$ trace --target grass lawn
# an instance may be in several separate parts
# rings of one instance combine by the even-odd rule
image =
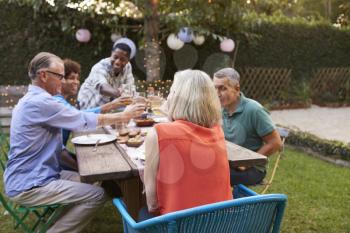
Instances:
[[[267,193],[283,193],[288,195],[288,202],[282,226],[282,232],[291,233],[307,233],[311,232],[324,233],[350,233],[350,169],[338,167],[333,165],[308,156],[301,152],[291,149],[287,149],[285,153],[285,157],[281,160],[273,183]],[[84,232],[89,233],[97,233],[122,232],[122,225],[117,213],[110,202],[104,208],[100,210]],[[0,221],[1,223],[0,232],[8,233],[17,232],[12,229],[12,222],[10,216],[3,215],[4,211],[0,205]],[[273,168],[273,158],[270,162],[270,169]],[[252,188],[259,192],[263,187]]]

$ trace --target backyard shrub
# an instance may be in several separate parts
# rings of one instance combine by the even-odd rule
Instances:
[[[338,141],[335,141],[318,138],[318,137],[309,133],[291,130],[287,140],[288,144],[296,146],[306,147],[322,155],[336,159],[340,159],[350,161],[350,146]]]

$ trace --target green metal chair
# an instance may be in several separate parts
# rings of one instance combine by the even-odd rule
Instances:
[[[21,229],[27,233],[31,233],[38,232],[43,233],[47,231],[51,224],[55,222],[62,212],[64,208],[64,205],[58,204],[38,206],[28,207],[19,205],[11,201],[0,191],[0,203],[8,213],[10,214],[14,221],[14,229]],[[8,135],[4,134],[0,125],[0,165],[3,171],[5,171],[6,165],[8,159],[7,155],[9,147]]]
[[[10,146],[9,145],[9,136],[5,134],[0,123],[0,165],[3,171],[5,170],[6,163],[8,159],[7,154],[9,150]]]
[[[38,232],[42,233],[46,232],[51,225],[55,222],[60,215],[63,210],[63,206],[59,204],[41,206],[27,207],[15,204],[9,200],[0,192],[0,202],[4,208],[12,217],[14,221],[14,229],[22,228],[23,232],[30,233]]]
[[[275,164],[272,170],[271,175],[267,182],[266,181],[265,186],[261,194],[265,194],[269,188],[273,181],[278,166],[281,158],[283,157],[285,145],[285,141],[289,134],[289,130],[286,128],[281,127],[277,127],[277,131],[279,132],[282,142],[282,147],[280,151],[278,153],[275,162]]]

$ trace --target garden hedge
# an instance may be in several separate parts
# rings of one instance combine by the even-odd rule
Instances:
[[[350,144],[346,145],[347,144],[337,141],[322,139],[316,136],[309,133],[305,132],[290,130],[290,133],[287,139],[287,143],[294,146],[302,147],[311,149],[312,151],[333,159],[342,159],[340,160],[350,161]]]
[[[350,30],[341,30],[329,25],[313,26],[300,23],[275,23],[263,22],[246,25],[245,33],[237,33],[234,40],[240,40],[236,62],[236,67],[278,67],[291,68],[294,90],[293,94],[305,99],[310,98],[306,83],[309,81],[313,69],[320,67],[350,67]],[[15,84],[27,84],[26,71],[29,60],[40,51],[50,51],[62,57],[67,57],[79,61],[82,65],[82,79],[86,78],[92,65],[102,58],[109,56],[112,43],[110,39],[110,29],[93,23],[88,24],[88,29],[94,34],[105,35],[102,41],[97,41],[94,35],[89,43],[83,44],[76,41],[74,34],[63,33],[58,22],[56,23],[54,15],[44,15],[34,18],[32,8],[1,2],[0,7],[0,48],[1,52],[0,63],[1,74],[0,85]],[[219,67],[230,65],[234,53],[222,53],[219,48],[219,42],[208,37],[203,46],[197,46],[193,44],[188,44],[182,49],[178,51],[171,51],[163,40],[161,45],[164,55],[164,62],[165,69],[162,80],[171,79],[178,68],[184,69],[191,64],[191,68],[203,69],[211,74]],[[137,79],[144,80],[145,74],[142,62],[137,62],[136,58],[132,61]],[[137,41],[138,33],[127,35]],[[47,25],[48,21],[51,26],[49,31]]]

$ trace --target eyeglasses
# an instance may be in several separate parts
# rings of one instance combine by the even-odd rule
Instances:
[[[58,77],[59,80],[61,80],[66,76],[52,71],[46,70],[45,72],[55,75],[57,77]]]
[[[54,75],[60,80],[61,80],[66,76],[49,70],[43,70],[41,71],[46,72]]]

